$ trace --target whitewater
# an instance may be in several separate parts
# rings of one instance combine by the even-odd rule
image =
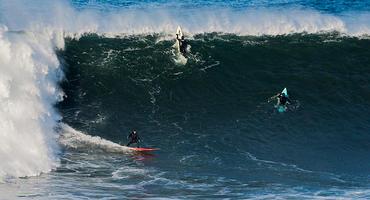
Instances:
[[[144,191],[149,187],[150,192],[141,198],[215,198],[252,198],[271,199],[277,197],[264,190],[245,194],[244,187],[258,187],[262,184],[276,195],[285,198],[310,198],[327,196],[331,199],[341,197],[345,199],[358,198],[368,198],[368,190],[355,188],[357,183],[341,189],[339,185],[348,183],[342,177],[330,172],[308,170],[283,162],[260,159],[248,151],[238,150],[243,159],[247,159],[257,172],[256,180],[263,179],[259,167],[275,171],[281,170],[281,174],[297,173],[313,185],[306,186],[287,187],[274,183],[262,182],[255,185],[251,182],[246,183],[237,179],[238,175],[234,175],[230,179],[209,175],[197,166],[204,166],[202,159],[209,160],[208,156],[202,154],[203,150],[190,155],[169,154],[168,160],[152,161],[152,166],[147,167],[139,161],[154,158],[140,155],[131,155],[125,146],[118,144],[122,141],[115,136],[87,128],[76,118],[70,116],[67,109],[59,109],[57,105],[62,104],[70,97],[61,85],[64,81],[73,82],[66,77],[72,63],[76,63],[69,54],[63,57],[63,52],[68,52],[68,44],[73,49],[85,45],[72,43],[86,40],[93,44],[105,44],[105,39],[131,39],[148,42],[144,44],[153,49],[153,45],[172,44],[174,30],[180,24],[185,34],[192,41],[208,42],[207,34],[217,34],[210,41],[233,41],[233,37],[270,38],[317,35],[330,38],[326,40],[368,40],[370,33],[370,12],[366,10],[346,10],[342,12],[330,12],[293,4],[287,7],[261,6],[217,4],[212,8],[212,1],[197,6],[192,3],[177,4],[172,1],[163,4],[152,2],[124,5],[108,6],[104,3],[80,4],[76,1],[44,1],[0,0],[0,160],[0,187],[2,192],[9,190],[3,197],[7,199],[30,197],[36,193],[35,199],[66,198],[102,198],[111,199],[119,197],[123,194],[114,188],[120,188],[119,181],[129,179],[124,192],[127,198],[135,197],[135,190]],[[133,118],[147,120],[152,124],[166,124],[166,120],[161,121],[154,117],[162,105],[159,105],[161,92],[166,89],[161,82],[149,89],[150,107]],[[177,174],[175,164],[170,162],[171,158],[201,174],[190,181],[192,174],[180,170],[184,176]],[[177,130],[195,137],[210,139],[200,131],[190,134],[191,127],[183,131],[182,123],[172,122],[174,128],[167,130]],[[45,191],[54,190],[47,188],[55,183],[56,187],[62,185],[62,193],[74,188],[80,188],[75,194],[62,195],[57,192],[53,195]],[[137,82],[144,82],[142,87],[147,90],[146,80],[150,83],[155,82],[157,73],[148,77],[132,78]],[[213,61],[202,68],[204,72],[216,68],[221,63],[217,60]],[[95,177],[91,189],[86,185],[78,185],[85,177]],[[88,123],[103,124],[107,118],[90,118]],[[333,190],[320,189],[320,182],[324,178],[323,185],[335,184]],[[212,160],[214,165],[228,167],[221,163],[222,158],[215,156]],[[36,186],[37,180],[31,178],[40,177],[45,188],[41,191]],[[12,183],[19,183],[25,195],[18,194]],[[158,136],[154,136],[151,145],[165,137],[160,130]],[[171,76],[177,76],[188,72],[185,70],[172,72]],[[161,184],[169,187],[158,193],[154,192]],[[193,117],[189,108],[184,115],[184,122],[189,117]],[[178,144],[191,145],[185,136]],[[207,146],[207,152],[219,152],[211,145]],[[108,173],[94,174],[94,169],[103,169]],[[186,192],[177,194],[171,191],[174,187]],[[75,50],[76,57],[85,54],[81,51]],[[223,174],[223,169],[218,169],[211,173]],[[59,177],[71,185],[58,183]],[[196,65],[202,62],[195,59],[189,63]],[[259,45],[264,43],[251,39],[251,43]],[[138,45],[130,48],[126,52],[142,47]],[[114,177],[106,183],[104,181],[107,176]],[[194,53],[195,57],[200,60],[205,58]],[[114,190],[108,194],[102,194],[106,190]],[[73,179],[73,174],[78,174],[79,178]],[[131,46],[131,40],[123,45]],[[178,151],[185,154],[184,147]],[[59,175],[59,170],[67,175]],[[229,151],[230,156],[238,157]],[[168,151],[175,151],[172,146]],[[126,54],[123,58],[130,60]],[[174,138],[183,137],[170,135]],[[197,48],[192,47],[195,53]],[[198,126],[194,121],[192,125]]]

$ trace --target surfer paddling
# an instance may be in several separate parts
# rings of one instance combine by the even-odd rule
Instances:
[[[176,34],[176,39],[178,40],[179,44],[179,48],[181,53],[184,55],[186,54],[186,50],[188,45],[188,43],[185,39],[184,36],[179,37],[179,34]]]
[[[277,100],[277,104],[274,106],[277,108],[281,107],[285,108],[283,110],[285,111],[287,107],[287,104],[291,104],[292,102],[289,97],[287,93],[287,89],[285,87],[282,92],[278,93],[270,98],[269,101],[270,103],[270,101],[275,99]]]
[[[286,106],[287,104],[291,104],[291,99],[290,101],[289,97],[286,96],[285,93],[279,93],[277,94],[271,98],[276,99],[277,99],[277,104],[275,105],[280,106],[280,105],[282,106]]]
[[[141,141],[140,138],[137,133],[136,130],[134,130],[127,136],[127,140],[128,139],[130,140],[127,145],[128,146],[134,143],[136,143],[138,148],[139,146],[139,142]]]
[[[271,97],[270,98],[268,101],[269,102],[276,99],[277,101],[276,105],[275,106],[280,113],[284,112],[288,109],[287,105],[290,104],[292,104],[292,102],[289,97],[288,94],[288,92],[286,88],[284,88],[283,91],[282,91]]]

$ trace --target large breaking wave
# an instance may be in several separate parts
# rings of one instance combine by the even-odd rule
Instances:
[[[182,15],[178,16],[179,10],[170,8],[120,9],[108,13],[94,10],[76,10],[67,3],[52,1],[2,1],[0,19],[0,64],[1,68],[0,81],[0,128],[1,138],[0,157],[2,161],[0,165],[0,178],[17,177],[34,175],[49,171],[58,165],[58,146],[56,142],[58,135],[55,128],[61,117],[54,109],[54,105],[62,99],[63,93],[58,88],[58,82],[62,80],[61,67],[56,55],[56,49],[64,48],[64,38],[69,37],[79,37],[86,33],[95,33],[107,36],[161,34],[165,39],[172,39],[172,33],[178,25],[182,25],[187,35],[215,32],[242,35],[281,35],[297,33],[311,33],[334,32],[349,36],[365,36],[370,34],[370,26],[369,13],[345,13],[340,15],[326,14],[313,10],[291,8],[282,10],[270,8],[260,9],[240,9],[218,8],[210,10],[205,8],[181,10]]]

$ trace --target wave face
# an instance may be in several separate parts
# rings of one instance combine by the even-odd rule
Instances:
[[[155,171],[166,173],[150,181],[144,181],[139,184],[155,186],[161,183],[158,178],[170,185],[177,185],[183,175],[200,179],[208,187],[196,186],[206,191],[198,193],[218,197],[207,193],[215,193],[218,187],[227,187],[226,196],[244,198],[250,195],[264,197],[261,188],[295,188],[291,191],[272,193],[283,198],[320,198],[329,187],[336,187],[339,191],[333,191],[331,198],[346,197],[353,195],[347,188],[366,188],[370,182],[363,179],[370,168],[368,154],[370,101],[369,88],[370,73],[369,68],[370,40],[345,37],[335,34],[296,34],[285,36],[241,36],[226,34],[196,34],[190,41],[191,51],[185,65],[175,62],[178,58],[171,46],[173,41],[163,40],[161,35],[134,36],[110,38],[93,34],[76,39],[67,39],[65,49],[57,54],[66,69],[66,80],[62,85],[67,97],[58,107],[65,123],[85,133],[118,143],[126,143],[125,138],[130,129],[137,128],[144,140],[143,146],[159,147],[161,151]],[[278,113],[274,108],[275,102],[267,103],[268,98],[286,86],[295,106],[286,113]],[[241,191],[238,187],[231,189],[230,184],[240,186],[244,183],[264,185],[252,192]],[[87,139],[86,146],[99,152],[105,141]],[[358,198],[366,196],[367,192],[360,189]],[[176,190],[192,190],[180,184]],[[106,147],[107,152],[115,148],[116,143]],[[216,180],[204,179],[205,177],[220,177]],[[306,188],[309,192],[303,192],[296,187]],[[126,180],[127,176],[118,176],[119,180]],[[124,169],[126,175],[133,169]],[[144,189],[144,193],[153,193]]]
[[[277,157],[286,161],[293,160],[301,166],[315,170],[362,172],[357,167],[370,169],[370,165],[365,164],[368,160],[363,152],[369,138],[368,133],[370,127],[368,123],[370,95],[368,94],[370,77],[369,70],[370,41],[351,38],[342,38],[335,35],[296,35],[276,37],[243,37],[231,35],[204,34],[194,36],[190,43],[193,51],[185,66],[175,64],[175,58],[171,51],[172,41],[157,42],[157,37],[151,36],[120,38],[108,38],[91,35],[67,42],[65,51],[61,52],[61,57],[67,67],[67,81],[62,85],[68,97],[60,106],[66,123],[86,132],[116,141],[122,141],[125,133],[131,128],[138,128],[146,135],[148,144],[158,145],[166,151],[174,150],[195,153],[205,146],[217,156],[238,151],[252,151],[273,160]],[[298,107],[293,111],[283,114],[274,113],[273,104],[266,104],[267,99],[286,86],[292,98],[298,101]],[[310,165],[315,160],[315,166]]]
[[[121,198],[174,199],[245,198],[320,199],[364,199],[369,197],[369,181],[367,172],[370,168],[368,155],[370,98],[370,77],[369,64],[370,6],[366,0],[351,4],[339,0],[321,4],[316,1],[205,1],[119,1],[14,1],[0,2],[0,159],[0,179],[7,183],[0,185],[1,198],[10,199],[28,198],[74,199],[89,198],[114,199]],[[143,139],[142,145],[162,149],[153,155],[134,154],[125,146],[127,133],[134,128],[138,129]],[[191,46],[188,58],[179,57],[173,49],[173,33],[178,25],[182,26]],[[287,87],[294,104],[287,113],[277,113],[273,102],[267,103],[268,98]],[[12,179],[9,177],[25,177],[38,175],[44,172],[51,172],[41,176],[24,179]]]

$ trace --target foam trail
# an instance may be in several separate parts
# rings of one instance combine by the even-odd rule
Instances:
[[[57,121],[61,118],[54,110],[53,106],[57,101],[61,99],[62,94],[57,87],[57,82],[62,79],[62,74],[59,68],[59,63],[54,51],[56,35],[45,33],[34,34],[30,33],[15,33],[9,32],[5,26],[1,26],[0,31],[0,135],[0,180],[4,181],[8,177],[17,177],[37,175],[43,172],[49,171],[58,164],[58,160],[56,156],[58,149],[55,141],[56,135],[53,129]]]
[[[128,147],[119,145],[119,144],[103,139],[97,136],[90,136],[75,130],[71,127],[67,125],[62,123],[61,126],[60,124],[62,133],[60,139],[60,143],[67,148],[78,149],[89,149],[93,151],[100,151],[116,153],[122,153],[133,152]]]

